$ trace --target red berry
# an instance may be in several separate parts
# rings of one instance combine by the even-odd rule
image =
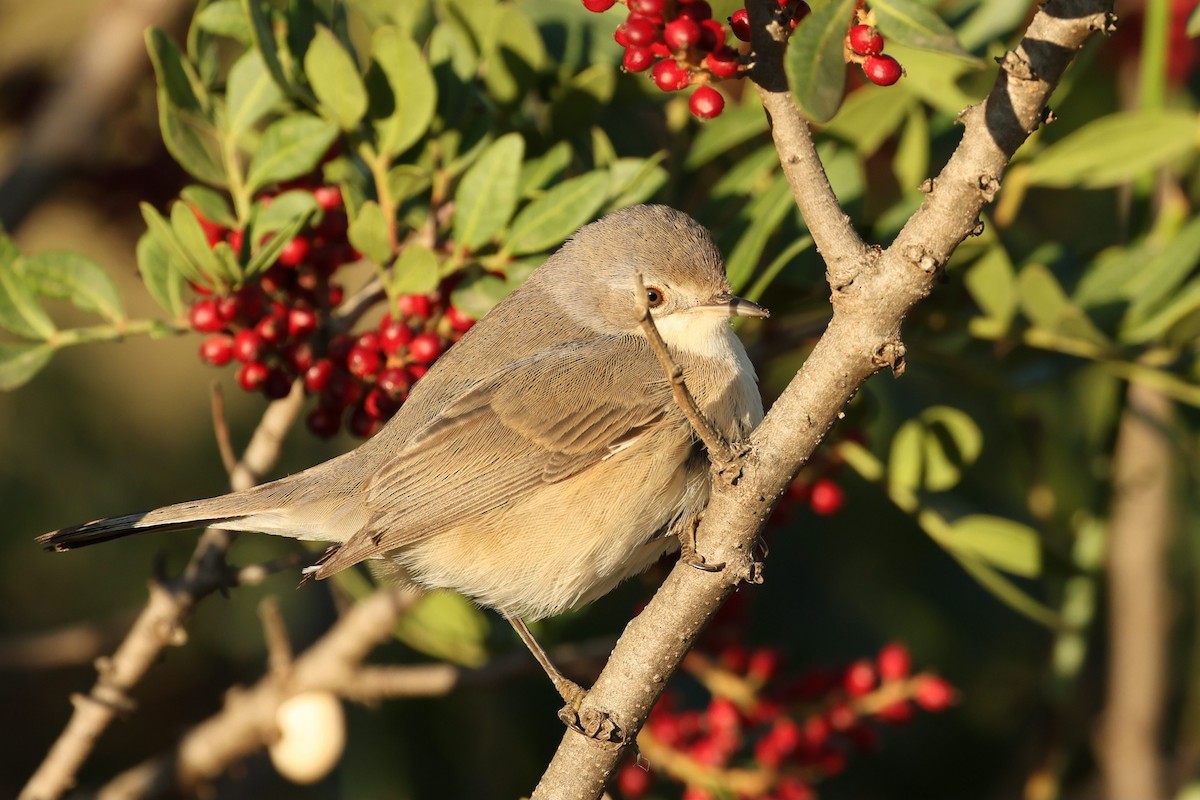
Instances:
[[[774,796],[778,800],[816,800],[817,796],[813,789],[799,779],[794,777],[784,776],[779,779],[775,786]]]
[[[321,186],[314,189],[312,193],[320,208],[325,211],[331,211],[342,207],[342,197],[340,188],[336,186]]]
[[[884,39],[875,27],[863,24],[859,24],[851,27],[848,34],[848,40],[851,50],[860,55],[877,55],[883,51],[884,45]]]
[[[408,316],[414,316],[423,319],[428,319],[432,313],[432,304],[428,296],[424,295],[402,295],[397,300],[397,307],[400,314]]]
[[[840,485],[828,478],[821,478],[814,482],[811,487],[809,500],[812,511],[819,515],[826,516],[835,514],[843,508],[845,501],[845,494]]]
[[[340,428],[341,418],[340,409],[324,406],[318,406],[309,413],[306,419],[307,426],[311,432],[322,438],[329,438],[335,435]]]
[[[737,730],[741,725],[740,714],[736,705],[729,699],[722,697],[714,697],[709,704],[707,711],[707,718],[711,729]]]
[[[287,320],[279,316],[272,315],[261,319],[255,326],[254,330],[259,334],[263,341],[272,344],[279,344],[287,338]]]
[[[206,362],[215,366],[221,366],[228,363],[233,358],[233,351],[232,347],[233,337],[227,334],[214,334],[204,339],[199,350],[200,357]]]
[[[442,343],[436,334],[426,332],[417,336],[409,343],[408,349],[410,354],[415,361],[422,364],[432,364],[442,352]]]
[[[303,374],[314,364],[315,356],[313,345],[310,341],[304,340],[289,345],[284,354],[286,362],[293,372],[299,375]]]
[[[790,717],[782,717],[777,720],[768,734],[778,751],[785,756],[795,751],[802,741],[802,734],[798,725]]]
[[[344,334],[339,334],[330,340],[328,346],[327,351],[330,358],[335,364],[344,365],[350,351],[354,345],[354,340]]]
[[[901,700],[892,703],[886,706],[877,712],[877,716],[879,719],[892,724],[902,724],[911,720],[915,713],[912,704],[905,700]]]
[[[671,59],[665,59],[654,65],[651,73],[653,81],[663,91],[667,92],[679,90],[690,84],[690,74],[688,69]]]
[[[880,86],[889,86],[895,84],[903,74],[903,69],[893,57],[884,54],[867,56],[862,66],[863,71],[868,80]]]
[[[876,684],[876,677],[874,669],[870,661],[864,659],[856,662],[847,669],[843,679],[843,686],[848,695],[853,698],[861,697],[872,691]]]
[[[950,684],[939,676],[931,675],[922,675],[917,680],[914,695],[915,702],[927,711],[936,712],[946,710],[955,700],[955,690]]]
[[[767,736],[758,740],[754,749],[754,759],[760,766],[773,770],[778,768],[782,762],[784,755],[779,749],[773,738]]]
[[[736,673],[741,673],[746,670],[748,661],[748,653],[744,646],[738,643],[733,643],[723,646],[719,654],[719,661],[721,666],[728,671]]]
[[[330,375],[327,386],[322,393],[322,401],[329,405],[349,406],[358,400],[362,393],[362,384],[343,370],[335,369]]]
[[[712,9],[709,3],[704,0],[685,0],[685,2],[681,2],[677,10],[679,18],[684,18],[692,20],[699,23],[712,17]]]
[[[278,262],[284,266],[289,267],[296,267],[303,263],[307,258],[311,249],[311,245],[307,238],[301,237],[296,237],[291,240],[283,247],[278,258]]]
[[[450,306],[446,312],[446,317],[454,331],[462,333],[467,331],[474,325],[476,320],[454,306]]]
[[[287,396],[290,391],[292,382],[291,378],[285,370],[281,367],[274,367],[269,370],[264,384],[262,388],[265,395],[272,399],[280,399]]]
[[[232,353],[234,358],[243,363],[249,363],[257,361],[263,345],[261,337],[252,329],[243,329],[234,336],[232,344]]]
[[[821,770],[825,772],[827,776],[834,776],[839,774],[845,769],[846,761],[846,756],[841,750],[833,749],[826,749],[820,756],[818,760],[818,764]]]
[[[351,375],[362,378],[373,375],[382,367],[382,360],[377,349],[356,346],[350,351],[347,361],[347,368]]]
[[[629,46],[625,51],[622,60],[622,64],[625,69],[630,72],[640,72],[649,68],[653,62],[654,58],[653,51],[648,47]]]
[[[890,643],[880,650],[876,662],[881,681],[890,682],[902,680],[908,676],[911,668],[911,660],[908,650],[902,643]]]
[[[325,358],[316,361],[305,371],[304,380],[306,389],[311,393],[318,393],[326,387],[334,370],[334,365],[329,359]]]
[[[749,658],[747,668],[747,675],[754,680],[763,683],[770,681],[778,671],[782,659],[779,650],[772,648],[761,648],[754,651]]]
[[[379,347],[387,355],[394,355],[398,352],[413,339],[413,331],[403,322],[389,320],[386,316],[384,320],[385,325],[381,326],[379,337]]]
[[[743,8],[735,11],[729,18],[730,27],[736,38],[747,43],[750,39],[750,26],[748,12]]]
[[[740,68],[740,61],[739,54],[734,50],[726,46],[722,46],[706,56],[704,64],[716,78],[730,78],[737,74]]]
[[[385,421],[395,414],[400,406],[400,402],[390,397],[379,388],[374,388],[368,392],[363,402],[363,408],[369,415],[378,420]]]
[[[639,17],[632,17],[623,24],[626,39],[630,45],[642,47],[648,46],[657,38],[658,33],[655,25],[647,19]]]
[[[664,30],[663,39],[670,48],[679,51],[685,51],[699,42],[701,35],[701,29],[698,23],[691,19],[682,16],[667,24]]]
[[[605,12],[615,4],[615,0],[583,0],[584,7],[588,10],[597,13]]]
[[[626,27],[624,23],[620,23],[614,31],[613,38],[621,47],[628,47],[630,44],[626,34]]]
[[[827,713],[830,724],[833,730],[840,731],[847,731],[857,723],[857,716],[854,710],[848,704],[839,701],[829,708]]]
[[[192,305],[189,311],[189,320],[193,329],[199,332],[213,333],[223,330],[224,324],[218,312],[218,305],[217,301],[210,299],[198,301]]]
[[[665,0],[630,0],[629,4],[630,12],[638,14],[652,17],[656,16],[661,17],[665,10],[666,4]]]
[[[376,350],[380,349],[381,341],[378,331],[371,330],[363,333],[356,339],[355,346],[372,350]]]
[[[241,366],[236,374],[236,380],[245,391],[256,391],[264,385],[269,375],[269,370],[265,364],[257,361],[252,361]]]
[[[344,296],[344,289],[340,284],[330,283],[328,286],[328,294],[329,304],[331,308],[335,308],[341,304]]]
[[[710,52],[725,44],[726,34],[724,26],[718,21],[711,19],[706,19],[700,22],[701,30],[701,34],[700,41],[696,44],[697,48],[705,52]]]
[[[391,398],[399,400],[406,398],[413,381],[405,369],[397,367],[392,367],[383,370],[376,376],[376,386]]]
[[[689,107],[692,113],[700,119],[710,119],[719,115],[723,110],[725,101],[722,95],[710,86],[704,85],[697,88],[690,98]]]
[[[239,230],[233,230],[229,232],[227,241],[236,256],[241,254],[241,253],[244,242],[244,233]]]
[[[304,338],[314,331],[317,327],[318,322],[316,314],[311,308],[295,307],[288,310],[287,321],[287,328],[289,336],[296,338]]]
[[[429,367],[427,365],[415,364],[411,364],[407,366],[407,371],[414,384],[428,372]]]
[[[380,421],[369,413],[363,406],[359,406],[354,411],[351,416],[348,426],[349,431],[356,436],[364,438],[371,436],[381,427]]]
[[[652,783],[652,779],[648,770],[641,767],[636,762],[627,762],[620,770],[617,777],[617,784],[622,796],[634,800],[643,796],[647,793]]]
[[[818,715],[814,715],[807,718],[804,725],[804,739],[808,747],[816,749],[822,746],[828,739],[831,733],[831,726],[829,721],[824,716]]]

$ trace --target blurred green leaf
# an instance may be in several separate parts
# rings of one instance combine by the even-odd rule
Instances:
[[[42,340],[50,338],[56,331],[56,327],[38,302],[34,292],[34,287],[19,268],[19,261],[14,261],[0,265],[0,328],[27,339]]]
[[[190,264],[210,279],[206,283],[224,285],[237,280],[238,274],[230,274],[225,271],[224,265],[213,253],[204,232],[191,208],[184,203],[178,201],[172,204],[170,216],[171,229],[187,256]]]
[[[437,86],[419,46],[397,28],[388,27],[377,30],[373,35],[371,50],[373,58],[385,75],[393,97],[393,109],[389,117],[375,122],[379,152],[386,157],[395,157],[419,141],[429,128],[437,105]]]
[[[237,227],[237,221],[230,209],[228,201],[224,195],[206,186],[191,185],[180,191],[180,197],[196,211],[200,213],[209,222],[228,228],[233,228]]]
[[[179,272],[186,280],[202,285],[213,287],[213,282],[205,278],[195,266],[187,249],[177,237],[172,227],[153,206],[144,202],[139,204],[143,217],[147,224],[148,231],[168,257],[173,268]]]
[[[1058,188],[1067,187],[1099,188],[1119,185],[1164,166],[1197,148],[1199,129],[1196,112],[1181,110],[1143,109],[1117,113],[1091,121],[1040,152],[1028,162],[1027,180],[1031,184]]]
[[[902,192],[914,192],[929,175],[930,133],[926,110],[918,104],[914,104],[909,110],[907,120],[902,130],[893,160],[893,171]]]
[[[1042,264],[1035,261],[1024,265],[1017,277],[1017,285],[1021,310],[1035,327],[1040,327],[1075,338],[1105,345],[1109,343],[1107,338],[1080,308],[1074,305],[1050,270]]]
[[[121,322],[125,317],[122,302],[116,287],[104,268],[91,259],[77,252],[59,250],[34,253],[24,259],[24,276],[29,286],[39,295],[67,300],[81,310],[96,313],[113,323]]]
[[[439,282],[439,267],[437,258],[433,251],[423,245],[413,242],[404,247],[391,269],[388,292],[389,297],[414,294],[426,294],[437,289]]]
[[[544,195],[528,204],[516,217],[512,224],[505,246],[514,255],[523,255],[544,250],[563,241],[585,223],[591,221],[606,199],[610,176],[606,170],[596,170],[563,182],[547,191]]]
[[[1171,328],[1200,310],[1200,277],[1197,277],[1161,305],[1141,311],[1141,307],[1135,305],[1123,325],[1119,337],[1124,343],[1139,344],[1162,340]]]
[[[366,112],[368,99],[365,87],[354,58],[328,28],[319,25],[304,57],[304,72],[323,110],[345,130],[350,131],[356,127]]]
[[[234,39],[244,45],[250,45],[253,40],[250,22],[239,0],[217,0],[199,9],[196,18],[196,24],[203,30],[209,33]]]
[[[0,391],[7,391],[15,389],[29,381],[49,362],[55,351],[55,347],[46,343],[22,343],[0,342]]]
[[[740,291],[748,284],[760,262],[769,240],[789,214],[794,212],[795,207],[791,199],[790,187],[785,177],[779,173],[768,189],[751,200],[743,216],[749,223],[727,258],[726,269],[728,279],[735,293]]]
[[[888,41],[887,52],[902,64],[906,74],[903,81],[887,89],[893,92],[910,93],[935,109],[955,118],[965,107],[982,99],[986,92],[980,80],[970,80],[985,71],[986,67],[982,62],[948,54],[944,52],[907,47],[900,43]],[[963,90],[965,85],[970,91]]]
[[[456,246],[473,252],[494,239],[505,227],[512,217],[518,197],[520,171],[524,149],[524,141],[519,133],[508,133],[494,141],[463,176],[455,193],[456,208],[453,225],[453,236]]]
[[[570,164],[573,157],[573,151],[570,142],[558,141],[541,156],[526,160],[522,166],[519,191],[522,198],[533,197],[552,180],[560,175]]]
[[[903,424],[892,439],[887,466],[888,487],[894,491],[913,492],[923,489],[931,491],[944,491],[959,483],[964,468],[975,462],[982,450],[983,434],[971,417],[964,412],[948,406],[935,406],[926,410],[916,419],[910,419]]]
[[[843,41],[850,24],[856,0],[828,0],[822,6],[812,2],[813,10],[794,32],[786,52],[785,65],[790,87],[804,113],[815,122],[826,122],[836,114],[843,98],[846,73],[846,66],[843,54]]]
[[[964,553],[978,557],[1009,573],[1030,578],[1039,576],[1041,569],[1041,549],[1037,532],[1028,526],[1009,519],[987,515],[969,515],[954,521],[951,527],[949,536],[942,539],[942,544]]]
[[[967,50],[974,50],[996,39],[1001,39],[1015,30],[1026,18],[1029,12],[1028,7],[1021,3],[1015,3],[1010,0],[981,0],[964,21],[955,24],[955,32],[958,40]]]
[[[247,184],[249,190],[255,191],[269,184],[293,179],[312,171],[337,137],[338,129],[334,123],[306,114],[295,114],[276,121],[266,130],[248,169]]]
[[[1186,25],[1186,35],[1190,38],[1195,38],[1200,36],[1200,7],[1193,9],[1188,18]]]
[[[996,329],[997,334],[1007,330],[1016,314],[1018,308],[1017,285],[1015,269],[1003,244],[998,242],[967,268],[963,280],[973,299]]]
[[[550,107],[550,127],[554,138],[561,140],[570,138],[576,134],[587,129],[599,116],[602,110],[611,102],[616,86],[616,69],[611,63],[601,62],[589,66],[571,78]]]
[[[402,203],[430,187],[432,180],[432,175],[428,169],[409,164],[399,164],[388,171],[387,178],[388,191],[394,203]]]
[[[917,105],[916,98],[906,92],[896,92],[890,87],[868,86],[861,88],[850,95],[842,105],[836,115],[825,128],[824,132],[850,143],[860,155],[865,157],[874,154],[884,142],[896,132],[904,122],[910,110]],[[928,147],[928,140],[923,144]]]
[[[521,9],[506,3],[498,7],[494,17],[491,42],[483,67],[484,82],[491,96],[502,105],[511,105],[523,99],[533,88],[539,71],[545,66],[546,55],[540,32]]]
[[[261,0],[241,0],[243,10],[249,20],[254,43],[277,86],[285,93],[292,94],[294,89],[283,70],[275,37],[272,8]]]
[[[139,272],[148,291],[158,304],[170,313],[173,318],[178,319],[185,315],[185,305],[182,298],[182,277],[174,267],[167,249],[148,231],[139,238],[136,249],[136,257]]]
[[[226,174],[221,151],[220,137],[210,117],[210,101],[200,80],[182,53],[160,29],[150,29],[146,34],[146,42],[155,71],[158,85],[158,116],[164,143],[171,155],[182,167],[199,180],[218,186],[225,186]]]
[[[396,636],[407,645],[432,657],[470,667],[480,667],[489,659],[486,644],[489,634],[488,621],[482,610],[460,595],[449,591],[432,591],[423,595],[419,603],[406,614],[396,628]]]
[[[264,236],[291,225],[295,219],[306,214],[316,214],[318,207],[316,200],[311,192],[303,189],[293,189],[275,196],[268,205],[255,215],[253,241],[259,241]]]
[[[155,72],[159,89],[174,108],[203,117],[209,113],[211,102],[201,80],[183,53],[160,28],[150,28],[145,35],[146,43]]]
[[[235,137],[252,127],[282,99],[282,94],[270,75],[260,53],[251,48],[236,61],[230,71],[226,90],[228,123],[228,129]]]
[[[455,307],[460,309],[473,318],[480,319],[485,315],[498,303],[506,297],[514,287],[504,279],[478,269],[467,271],[464,277],[451,293],[451,301]]]
[[[666,157],[666,151],[660,151],[648,159],[619,158],[609,166],[610,181],[606,195],[611,198],[603,208],[604,213],[649,201],[668,182],[669,176],[667,172],[660,164]]]
[[[692,143],[684,162],[684,168],[691,170],[697,169],[717,157],[728,153],[731,149],[768,131],[767,117],[758,103],[747,103],[726,109],[722,114],[701,127]]]
[[[351,244],[366,257],[376,264],[383,265],[390,261],[393,253],[388,230],[388,222],[381,208],[375,201],[367,200],[361,206],[348,228],[348,237]]]
[[[312,215],[310,211],[297,216],[293,221],[276,232],[252,255],[244,271],[244,277],[249,278],[265,270],[275,263],[284,247],[293,239],[307,226]]]
[[[912,47],[943,52],[970,58],[969,54],[958,44],[953,31],[933,10],[913,0],[872,0],[870,7],[875,15],[877,26],[887,39]]]

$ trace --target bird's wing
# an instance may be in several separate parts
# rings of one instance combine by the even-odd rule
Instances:
[[[399,451],[385,461],[364,487],[370,522],[322,560],[317,577],[325,577],[372,556],[402,547],[485,513],[547,485],[567,479],[613,455],[668,415],[682,416],[674,408],[668,381],[644,339],[629,337],[606,337],[590,341],[571,341],[513,364],[481,381],[453,401]]]

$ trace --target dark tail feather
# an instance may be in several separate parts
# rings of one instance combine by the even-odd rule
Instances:
[[[176,514],[162,520],[164,509],[107,518],[65,528],[39,536],[37,540],[49,550],[62,552],[136,534],[205,527],[235,520],[241,516],[215,516],[211,513]]]

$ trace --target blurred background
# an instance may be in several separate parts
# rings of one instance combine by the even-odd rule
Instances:
[[[1200,798],[1198,451],[1194,311],[1152,339],[1122,340],[1112,304],[1085,304],[1077,287],[1119,256],[1134,269],[1176,242],[1177,292],[1195,291],[1197,248],[1177,243],[1198,202],[1196,140],[1148,164],[1138,175],[1045,177],[1066,155],[1047,151],[1096,120],[1145,107],[1144,5],[1120,2],[1121,32],[1087,47],[1056,97],[1056,121],[1022,152],[980,238],[964,244],[939,289],[907,324],[908,370],[901,380],[873,378],[819,458],[801,476],[769,529],[765,584],[741,589],[705,651],[720,658],[733,643],[779,655],[779,684],[839,671],[891,643],[904,643],[916,668],[936,672],[956,688],[954,705],[901,724],[872,723],[872,743],[846,743],[846,768],[818,772],[820,798],[1105,797],[1123,754],[1148,752],[1161,797]],[[64,348],[32,382],[0,396],[0,578],[0,698],[10,733],[0,753],[0,795],[15,796],[67,722],[71,695],[91,687],[96,657],[112,651],[143,604],[157,563],[171,576],[188,560],[195,532],[132,539],[59,557],[43,553],[32,537],[63,525],[222,492],[228,485],[210,422],[210,383],[222,384],[234,446],[244,446],[267,403],[196,357],[200,337],[188,334]],[[166,318],[139,281],[133,248],[145,228],[137,203],[164,208],[189,179],[163,148],[142,32],[155,24],[182,42],[195,5],[177,0],[0,0],[0,219],[23,253],[65,248],[86,254],[109,270],[132,318]],[[265,756],[248,759],[216,788],[221,797],[516,797],[531,790],[561,735],[557,697],[531,660],[528,674],[437,698],[348,707],[349,744],[338,770],[315,786],[298,788],[275,775]],[[863,81],[852,72],[848,105],[819,138],[835,187],[862,234],[885,245],[920,198],[912,179],[937,173],[958,140],[955,110],[984,96],[995,75],[989,59],[1013,44],[1031,12],[1026,2],[933,2],[979,63],[949,62],[897,47],[908,74],[887,102],[854,104]],[[78,779],[86,789],[155,754],[220,707],[228,687],[257,681],[267,664],[257,604],[276,595],[296,649],[313,642],[338,616],[331,590],[286,573],[200,604],[181,647],[172,648],[135,692],[136,707],[106,733]],[[588,113],[622,155],[666,154],[658,200],[686,209],[712,228],[729,255],[766,208],[754,200],[779,185],[769,167],[729,190],[727,178],[769,146],[759,123],[720,144],[643,77],[619,73],[610,100]],[[793,375],[829,315],[822,265],[811,248],[771,265],[805,230],[790,208],[773,217],[751,259],[771,325],[743,331],[769,402]],[[592,59],[618,64],[622,49],[608,38],[620,17],[589,14],[570,0],[517,3],[546,41],[545,82]],[[979,556],[991,568],[1009,566],[1002,584],[967,573],[961,551],[922,528],[921,509],[952,519],[976,512],[1009,519],[1036,533],[1035,554],[1013,556],[1001,547]],[[595,643],[616,635],[652,592],[670,564],[662,564],[589,607],[538,626],[544,644]],[[1196,2],[1150,2],[1150,19],[1167,20],[1158,50],[1160,107],[1195,115],[1197,45],[1183,33]],[[942,487],[918,481],[920,508],[904,508],[886,486],[863,477],[861,453],[897,472],[902,429],[912,419],[925,419],[924,471],[945,467],[955,476]],[[299,426],[288,435],[275,476],[297,471],[355,446],[349,434],[321,441]],[[1048,335],[1037,306],[1056,286],[1072,318],[1083,318],[1114,346],[1080,350],[1067,327]],[[1159,492],[1139,509],[1117,513],[1114,476],[1127,463]],[[230,560],[249,565],[292,552],[293,542],[243,535]],[[1123,695],[1112,678],[1110,646],[1132,626],[1139,651]],[[488,657],[521,650],[508,628],[491,613],[476,643]],[[710,698],[697,680],[681,674],[672,686],[678,707],[704,709]],[[1135,609],[1122,634],[1106,606],[1121,579]],[[377,662],[420,662],[429,657],[397,642],[378,651]],[[62,328],[90,323],[66,302],[46,305]],[[734,85],[726,114],[757,113],[755,98]],[[966,413],[964,426],[921,415],[945,405]],[[994,322],[997,285],[1014,295],[1003,326]],[[650,796],[679,797],[679,784],[656,779]],[[1153,386],[1141,405],[1128,395],[1130,385]],[[1150,433],[1120,430],[1148,418]],[[714,2],[717,20],[737,6]],[[1131,151],[1155,150],[1151,137]]]

